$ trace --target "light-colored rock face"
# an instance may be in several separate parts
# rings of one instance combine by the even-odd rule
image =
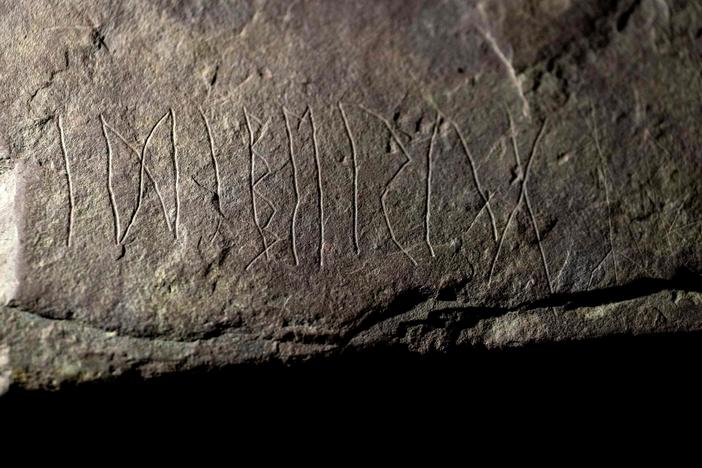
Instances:
[[[7,2],[2,5],[0,152],[0,293],[5,303],[0,334],[18,381],[30,386],[101,377],[137,366],[146,374],[179,368],[287,358],[376,343],[402,342],[419,351],[465,346],[501,346],[615,333],[697,329],[702,270],[700,76],[702,10],[688,2],[508,1],[397,1],[81,2]],[[85,352],[107,357],[85,362]],[[30,345],[41,351],[26,357]]]

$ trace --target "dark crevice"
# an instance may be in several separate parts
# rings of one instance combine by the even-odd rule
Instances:
[[[427,325],[433,328],[442,328],[460,330],[473,327],[481,320],[499,317],[512,312],[524,312],[542,309],[547,310],[553,309],[570,310],[595,307],[649,297],[664,291],[678,291],[702,293],[702,279],[699,275],[689,271],[681,270],[672,279],[641,278],[622,285],[587,291],[563,293],[557,293],[535,301],[531,301],[510,307],[497,305],[488,307],[474,306],[459,306],[429,311],[428,318],[403,321],[398,332],[401,336],[409,326]],[[344,342],[348,343],[356,336],[387,320],[406,314],[420,303],[430,298],[413,291],[408,297],[400,297],[387,308],[391,313],[368,316],[346,334]]]
[[[93,46],[96,50],[100,50],[104,48],[109,54],[110,50],[106,43],[105,35],[100,27],[93,29],[91,36]]]
[[[210,84],[209,82],[210,88],[214,87],[217,82],[219,70],[220,67],[218,63],[215,68],[213,73],[210,79]]]
[[[492,308],[470,307],[464,308],[447,308],[433,311],[429,313],[426,319],[422,319],[403,321],[400,325],[398,334],[404,336],[409,328],[423,325],[433,329],[437,329],[442,328],[448,331],[455,330],[461,330],[471,328],[478,324],[482,320],[495,318],[501,316],[511,311],[511,309],[498,307]]]
[[[203,331],[200,335],[202,340],[206,340],[216,338],[230,332],[234,329],[242,329],[243,324],[240,318],[236,318],[238,319],[226,322],[214,324],[212,327],[207,330]]]
[[[542,300],[514,308],[518,310],[557,307],[569,310],[586,307],[593,307],[622,302],[654,295],[667,290],[702,293],[702,278],[694,273],[686,271],[680,271],[672,279],[640,278],[626,284],[588,291],[565,293],[557,293]]]
[[[617,31],[621,32],[625,29],[628,24],[631,17],[639,6],[642,0],[635,0],[627,9],[618,16],[616,25]]]
[[[340,343],[347,344],[353,337],[366,330],[368,330],[378,324],[394,317],[400,316],[405,314],[420,304],[430,299],[434,293],[424,290],[414,289],[399,293],[391,303],[382,309],[375,308],[363,314],[340,339]]]
[[[403,321],[400,328],[404,330],[409,326],[424,324],[434,328],[449,328],[454,331],[473,327],[481,320],[499,317],[512,312],[524,312],[542,309],[546,310],[553,309],[570,310],[600,306],[644,298],[666,291],[677,291],[702,293],[702,278],[694,272],[681,270],[672,279],[641,278],[622,285],[599,289],[579,292],[557,293],[538,300],[526,302],[515,306],[463,306],[459,305],[430,311],[427,318],[423,319]],[[343,348],[348,346],[352,339],[385,321],[405,315],[418,306],[434,298],[448,295],[424,289],[414,289],[400,293],[386,306],[367,311],[344,332],[338,334],[308,334],[293,332],[286,333],[272,341],[296,343],[306,345],[326,345]],[[126,337],[185,343],[217,338],[235,330],[242,331],[243,327],[240,321],[220,324],[188,339],[172,338],[157,333],[119,334]],[[60,314],[53,310],[41,312],[18,304],[10,304],[9,307],[49,320],[75,322],[80,325],[102,331],[106,331],[77,319],[72,312]]]
[[[309,345],[336,345],[341,344],[341,340],[338,335],[327,333],[318,333],[312,334],[306,333],[302,333],[295,331],[287,331],[275,339],[276,342],[285,342]]]

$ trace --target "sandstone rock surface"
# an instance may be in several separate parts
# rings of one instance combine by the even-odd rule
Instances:
[[[149,1],[1,1],[0,98],[0,370],[0,391],[14,385],[33,389],[108,378],[132,371],[148,376],[190,369],[297,360],[392,343],[420,353],[449,353],[458,348],[496,348],[620,334],[643,334],[701,330],[702,322],[702,5],[682,0],[541,0]]]

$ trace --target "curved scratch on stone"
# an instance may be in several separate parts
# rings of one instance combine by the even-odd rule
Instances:
[[[145,168],[146,175],[153,186],[160,203],[161,207],[169,232],[173,230],[172,229],[163,198],[158,185],[147,165]],[[120,139],[135,156],[138,160],[140,157],[140,152],[136,149],[115,129],[105,121],[104,122],[105,128],[109,130]]]
[[[292,168],[294,193],[295,193],[295,205],[293,211],[291,223],[291,236],[292,250],[296,266],[299,265],[299,257],[297,249],[296,226],[296,221],[300,203],[300,190],[298,180],[298,170],[295,158],[291,127],[287,109],[283,106],[283,112],[286,128],[286,132],[288,140],[288,147],[290,160]]]
[[[270,249],[277,244],[277,242],[281,239],[275,239],[271,244],[266,247],[266,250],[260,252],[257,256],[252,259],[246,267],[244,270],[249,271],[252,266],[262,257],[267,254]]]
[[[214,140],[210,124],[204,112],[201,108],[198,108],[200,114],[205,126],[208,139],[211,160],[215,176],[216,187],[215,191],[216,199],[216,204],[218,212],[223,218],[224,216],[221,205],[221,182],[219,170],[219,166],[215,150]]]
[[[323,254],[325,233],[324,214],[324,196],[321,172],[321,165],[317,135],[317,128],[313,114],[312,108],[308,106],[309,116],[311,126],[313,143],[314,156],[316,168],[318,197],[319,201],[318,213],[319,219],[319,265],[321,269],[324,265],[324,258]]]
[[[484,203],[477,213],[467,229],[466,228],[465,234],[468,234],[473,227],[484,210],[489,209],[490,206],[489,203],[492,198],[495,194],[489,194],[488,201],[488,203]],[[496,243],[498,239],[496,239]]]
[[[161,207],[162,212],[169,232],[172,232],[172,228],[170,222],[163,198],[160,191],[159,186],[147,165],[145,171],[147,177],[153,186]],[[136,149],[113,127],[105,121],[104,122],[105,128],[111,131],[119,140],[123,142],[136,158],[140,160],[140,151]]]
[[[399,138],[386,118],[362,105],[357,105],[364,111],[384,124],[395,142],[397,143],[406,159],[396,171],[388,182],[381,196],[381,203],[386,224],[390,234],[392,241],[396,246],[410,261],[414,266],[418,265],[416,261],[406,249],[399,243],[389,218],[386,200],[392,184],[412,161],[412,159]]]
[[[425,203],[425,241],[432,257],[435,257],[435,253],[430,238],[430,227],[431,203],[432,169],[432,154],[441,118],[440,114],[437,110],[436,119],[431,139],[429,145],[427,156],[426,196]]]
[[[66,147],[61,115],[57,116],[57,124],[59,132],[61,149],[63,157],[68,193],[69,209],[67,227],[67,238],[66,243],[67,247],[71,247],[74,219],[74,214],[75,204],[73,184],[70,163],[68,153]]]
[[[356,251],[356,255],[360,255],[360,249],[358,227],[358,180],[359,176],[358,159],[356,144],[350,126],[348,119],[341,102],[338,102],[338,107],[341,114],[345,129],[351,148],[352,154],[353,176],[353,200],[354,246]]]
[[[252,206],[252,211],[254,222],[260,237],[263,244],[263,251],[267,256],[268,248],[267,242],[261,226],[259,222],[256,201],[255,180],[255,155],[253,151],[254,140],[254,136],[248,112],[246,108],[244,108],[244,113],[246,125],[249,136],[248,148],[250,159],[250,190]]]
[[[250,186],[252,213],[255,224],[263,245],[262,252],[258,255],[265,254],[266,260],[270,260],[269,248],[278,241],[278,236],[274,234],[276,241],[269,245],[265,232],[270,223],[277,213],[277,209],[270,200],[269,200],[257,190],[257,185],[272,174],[268,161],[256,151],[254,147],[261,139],[268,129],[268,122],[262,125],[261,121],[249,113],[245,107],[243,108],[247,130],[249,137],[248,146],[250,158]],[[271,209],[272,213],[263,227],[259,217],[257,202],[257,197],[262,199]],[[255,163],[256,157],[260,159],[266,167],[266,172],[256,180],[255,176]],[[262,126],[257,139],[255,138],[253,128],[251,124],[252,119],[257,121]]]
[[[544,120],[532,145],[530,156],[525,169],[521,185],[520,194],[517,202],[510,214],[501,235],[491,266],[487,285],[490,286],[501,250],[505,240],[507,232],[518,210],[520,209],[526,194],[526,184],[528,180],[530,172],[530,169],[535,158],[536,151],[539,143],[544,133],[547,121]],[[511,138],[515,138],[513,133]]]
[[[455,121],[451,120],[451,124],[457,134],[471,169],[472,176],[475,187],[482,199],[489,215],[493,233],[494,241],[498,242],[498,233],[494,214],[490,204],[490,197],[486,195],[484,190],[482,188],[478,175],[475,160],[468,146],[462,131]],[[494,148],[491,148],[489,155],[491,155]]]
[[[102,132],[106,142],[107,150],[107,186],[113,217],[115,236],[115,244],[119,245],[119,235],[121,231],[120,221],[115,194],[112,183],[112,164],[113,154],[111,144],[107,135],[107,125],[102,114],[100,116]]]
[[[550,293],[554,292],[553,290],[552,281],[550,273],[546,259],[545,252],[542,243],[541,237],[537,223],[533,211],[528,193],[527,187],[525,186],[524,190],[527,209],[534,231],[535,235],[537,239],[537,243],[540,253],[543,267],[544,271],[547,281]]]
[[[133,226],[139,212],[143,201],[144,191],[144,185],[146,150],[153,135],[160,124],[169,116],[169,112],[166,112],[151,129],[142,147],[140,167],[139,188],[139,194],[137,200],[137,205],[131,217],[120,242],[123,244]]]

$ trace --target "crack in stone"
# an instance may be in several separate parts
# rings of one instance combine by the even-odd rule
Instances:
[[[469,324],[471,325],[460,329],[470,328],[483,319],[495,319],[514,312],[521,313],[542,310],[558,310],[567,311],[617,304],[637,299],[644,299],[665,291],[702,293],[702,283],[695,273],[681,271],[671,279],[643,278],[621,285],[611,287],[578,292],[556,293],[539,300],[526,302],[510,307],[492,306],[488,307],[476,306],[463,306],[459,304],[441,309],[433,309],[428,311],[425,319],[419,319],[402,322],[408,326],[423,324],[441,324],[440,329],[450,326]],[[408,306],[390,315],[380,316],[372,316],[344,334],[344,345],[348,344],[356,337],[387,321],[399,318],[410,313],[425,304],[429,305],[434,299],[430,297],[419,301],[407,301]],[[448,315],[454,317],[454,321],[442,319]]]
[[[393,302],[385,308],[391,314],[368,312],[348,330],[337,333],[302,333],[298,330],[284,330],[276,337],[255,336],[254,338],[277,343],[291,343],[303,345],[330,346],[341,349],[347,347],[354,338],[385,322],[402,317],[422,307],[429,308],[426,318],[402,321],[400,329],[415,325],[427,324],[435,328],[464,329],[474,326],[481,320],[498,318],[513,312],[521,313],[542,310],[555,310],[568,311],[617,304],[637,299],[644,299],[665,291],[702,293],[702,283],[693,272],[680,272],[670,279],[642,278],[626,284],[611,287],[578,292],[556,293],[534,301],[528,301],[511,307],[493,306],[467,306],[456,302],[443,308],[431,309],[439,293],[413,290],[399,294]],[[228,335],[243,337],[253,337],[255,332],[244,333],[242,326],[219,326],[193,339],[170,339],[157,335],[120,333],[113,330],[106,330],[71,317],[57,318],[11,304],[11,309],[46,320],[57,322],[66,322],[115,337],[138,339],[156,342],[190,344],[212,341]]]

